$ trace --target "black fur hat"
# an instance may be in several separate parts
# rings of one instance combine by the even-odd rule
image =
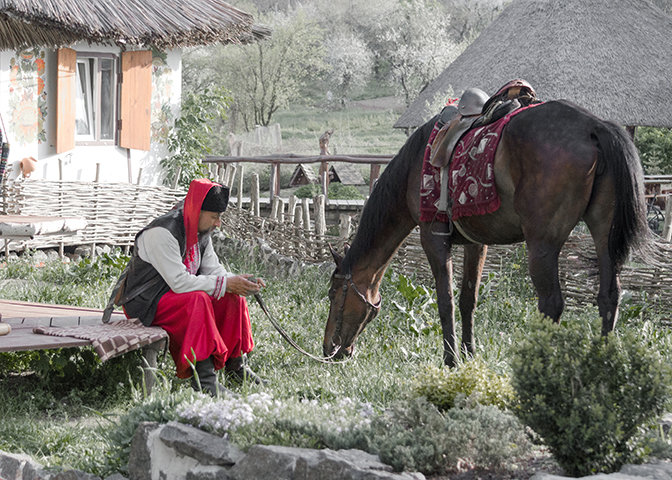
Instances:
[[[216,212],[224,212],[227,208],[229,197],[229,187],[218,185],[214,185],[207,193],[202,204],[201,210]]]

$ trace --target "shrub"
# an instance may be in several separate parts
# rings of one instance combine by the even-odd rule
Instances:
[[[474,408],[452,409],[442,414],[437,408],[421,397],[406,401],[395,402],[384,414],[373,419],[367,438],[371,439],[368,450],[378,454],[383,462],[390,464],[396,470],[416,470],[429,474],[441,471],[459,469],[461,465],[483,468],[498,468],[527,452],[531,445],[520,422],[512,415],[504,412],[493,406],[478,406]]]
[[[513,389],[508,378],[501,376],[489,369],[483,360],[478,357],[460,364],[457,368],[427,366],[413,381],[413,388],[416,394],[426,397],[426,399],[443,411],[454,407],[462,401],[472,402],[484,405],[494,405],[500,408],[505,408],[512,400],[514,396]]]
[[[321,186],[317,184],[312,183],[299,186],[294,193],[297,198],[313,198],[321,193]]]
[[[513,350],[512,366],[514,387],[520,402],[516,412],[520,419],[540,435],[559,463],[570,475],[580,476],[601,471],[608,472],[617,470],[623,463],[642,461],[646,452],[641,443],[641,435],[644,425],[663,412],[670,392],[671,369],[657,351],[632,332],[600,336],[598,325],[592,329],[588,322],[573,324],[555,324],[539,315],[531,323],[532,331]]]
[[[672,174],[672,130],[667,128],[641,127],[636,130],[635,142],[637,146],[644,169],[647,174]]]

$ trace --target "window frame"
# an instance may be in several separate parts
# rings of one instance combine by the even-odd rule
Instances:
[[[92,109],[90,116],[93,120],[93,136],[87,135],[78,135],[75,128],[75,146],[112,146],[117,145],[119,137],[118,125],[119,115],[119,72],[120,64],[119,55],[112,53],[77,51],[75,88],[80,88],[80,81],[79,65],[84,64],[89,72],[88,84],[93,79],[90,93]],[[101,139],[101,126],[102,94],[101,90],[102,80],[102,59],[108,59],[113,61],[111,72],[112,76],[111,83],[114,96],[110,104],[114,110],[112,114],[113,139]],[[91,70],[91,59],[95,60]]]

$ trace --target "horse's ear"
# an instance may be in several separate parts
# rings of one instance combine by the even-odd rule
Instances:
[[[339,267],[340,267],[343,257],[335,250],[331,244],[330,242],[328,245],[333,258],[338,268]]]

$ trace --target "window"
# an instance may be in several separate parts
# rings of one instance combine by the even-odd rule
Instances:
[[[75,106],[75,139],[78,144],[114,144],[115,133],[117,97],[116,58],[111,54],[87,53],[77,53],[75,92],[76,97]]]
[[[112,54],[81,52],[68,48],[61,48],[57,50],[58,72],[57,78],[56,127],[55,147],[58,154],[75,149],[75,141],[79,145],[116,145],[123,148],[149,151],[151,141],[151,123],[152,51],[131,51],[121,52],[120,56]]]

